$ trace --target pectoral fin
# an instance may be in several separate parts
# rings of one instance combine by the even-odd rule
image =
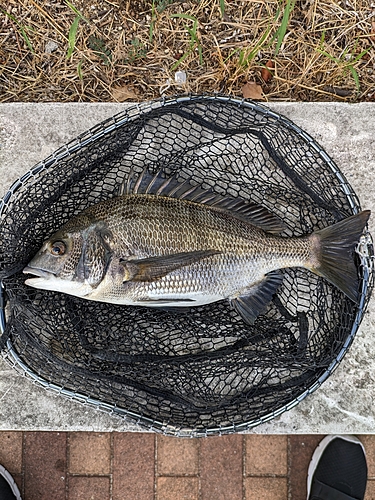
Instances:
[[[247,294],[231,299],[231,304],[234,308],[241,316],[246,323],[252,325],[259,314],[265,309],[280,285],[283,279],[283,275],[277,271],[275,271],[266,275],[265,279],[260,282],[249,289]]]
[[[219,253],[217,250],[204,250],[200,251],[186,252],[160,256],[155,256],[147,258],[134,260],[132,259],[121,259],[120,264],[124,266],[125,272],[124,281],[153,281],[159,279],[172,272],[182,267],[186,266],[203,259]]]

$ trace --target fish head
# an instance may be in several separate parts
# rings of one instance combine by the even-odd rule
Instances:
[[[27,279],[25,283],[35,288],[62,292],[81,297],[86,296],[100,284],[106,272],[111,255],[110,243],[112,234],[100,224],[96,223],[78,230],[61,229],[44,242],[40,250],[23,270],[24,274],[31,274],[37,277]]]

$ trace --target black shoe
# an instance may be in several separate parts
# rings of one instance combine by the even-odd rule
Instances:
[[[353,436],[341,436],[331,435],[324,438],[316,448],[309,466],[307,482],[307,496],[308,500],[363,500],[365,494],[367,479],[367,466],[364,447],[360,441]]]
[[[22,500],[19,490],[14,480],[9,472],[0,464],[0,500]]]

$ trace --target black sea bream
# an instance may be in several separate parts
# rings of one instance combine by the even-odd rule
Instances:
[[[163,307],[191,307],[228,299],[247,323],[252,323],[270,301],[282,281],[281,268],[302,267],[326,278],[354,301],[358,300],[358,276],[354,258],[354,249],[366,225],[370,212],[364,211],[324,229],[302,237],[280,237],[285,225],[263,207],[240,199],[229,199],[172,178],[165,178],[160,174],[153,176],[145,171],[138,178],[130,177],[118,196],[92,206],[73,218],[46,241],[23,272],[38,276],[27,279],[26,284],[36,288],[58,291],[95,301],[138,306]]]

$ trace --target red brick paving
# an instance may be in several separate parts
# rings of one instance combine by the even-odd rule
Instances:
[[[288,498],[288,486],[286,477],[247,477],[245,480],[245,500],[284,500]]]
[[[24,486],[25,490],[24,497],[25,500],[65,500],[66,496],[66,462],[67,450],[66,443],[67,437],[66,433],[52,432],[26,432],[24,436]]]
[[[306,500],[307,492],[307,472],[311,457],[317,445],[323,437],[319,435],[292,435],[288,437],[289,443],[289,470],[294,472],[290,474],[290,480],[289,485],[291,497],[294,500]]]
[[[105,433],[76,432],[69,435],[69,456],[68,471],[73,474],[88,475],[101,475],[110,474],[111,449],[110,434]]]
[[[366,452],[368,471],[368,477],[371,478],[375,479],[375,437],[372,435],[359,435],[357,436],[361,441],[364,446],[365,446]]]
[[[237,500],[243,498],[243,436],[239,435],[231,435],[227,436],[206,438],[200,442],[200,468],[201,490],[201,500]]]
[[[246,449],[245,454],[245,474],[257,476],[266,475],[277,475],[286,476],[287,472],[287,436],[269,435],[245,435],[245,445]],[[262,450],[261,454],[258,450]]]
[[[22,432],[0,432],[0,465],[5,463],[8,465],[6,467],[9,472],[14,473],[22,473],[22,443],[23,437]]]
[[[188,500],[199,500],[199,481],[197,477],[159,477],[157,480],[157,487],[156,496],[157,500],[175,500],[179,499]]]
[[[68,484],[69,498],[76,500],[105,500],[110,498],[110,477],[96,477],[74,476],[68,478]]]
[[[199,439],[177,439],[172,437],[158,436],[157,441],[157,473],[161,476],[184,476],[188,475],[197,476],[198,472],[199,443]]]
[[[151,433],[115,433],[113,439],[113,500],[124,500],[128,499],[147,500],[154,498],[155,482],[155,435]]]
[[[0,434],[0,463],[12,473],[21,491],[23,500],[236,500],[306,500],[306,472],[313,452],[323,435],[234,435],[201,439],[178,439],[149,433],[37,432],[2,432]],[[365,500],[375,500],[375,435],[359,436],[366,448],[369,476]]]

